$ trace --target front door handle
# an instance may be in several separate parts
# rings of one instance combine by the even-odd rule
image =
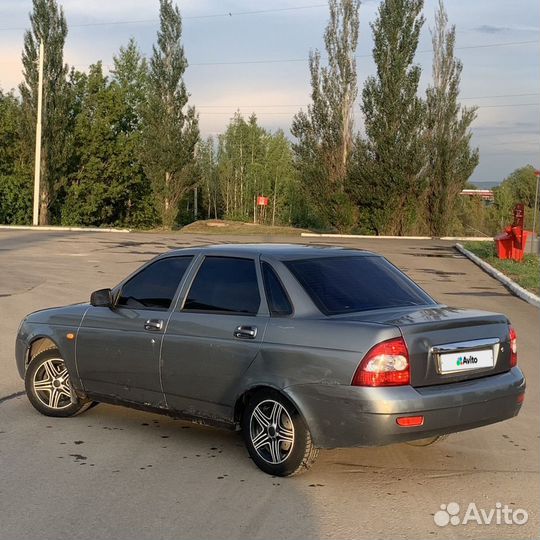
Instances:
[[[162,330],[163,326],[163,320],[151,319],[145,322],[144,326],[145,330],[150,331],[158,331]]]
[[[253,326],[239,326],[235,329],[234,334],[235,338],[245,339],[253,339],[256,337],[257,333],[257,327]]]

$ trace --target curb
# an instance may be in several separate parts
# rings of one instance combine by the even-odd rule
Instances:
[[[460,244],[456,242],[455,248],[477,265],[483,270],[501,283],[515,295],[536,307],[540,307],[540,297],[526,290],[511,279],[465,248]]]
[[[35,226],[13,225],[0,225],[0,230],[22,230],[45,231],[56,231],[61,232],[65,231],[84,232],[111,232],[130,233],[131,229],[102,228],[92,227],[73,227],[51,226]]]
[[[326,233],[301,233],[301,237],[314,237],[337,238],[377,239],[389,239],[393,240],[397,239],[402,240],[432,240],[455,241],[493,241],[494,237],[450,237],[452,236],[444,237],[420,236],[393,236],[389,235],[387,236],[346,234]]]
[[[432,240],[435,238],[428,236],[387,236],[365,235],[344,234],[324,233],[301,233],[301,237],[314,237],[337,238],[347,238],[370,239],[392,239],[415,240]]]

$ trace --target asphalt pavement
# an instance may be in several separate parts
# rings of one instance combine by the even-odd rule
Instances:
[[[519,362],[527,377],[528,387],[522,413],[512,420],[452,436],[440,444],[425,448],[399,445],[378,448],[323,451],[311,472],[291,479],[274,478],[260,472],[250,460],[239,435],[119,407],[100,405],[73,419],[54,419],[39,415],[27,401],[14,363],[14,340],[18,325],[24,315],[37,309],[87,300],[92,290],[113,285],[150,258],[169,249],[190,245],[224,242],[307,242],[299,237],[239,237],[141,233],[87,233],[2,230],[0,234],[0,420],[0,540],[34,539],[121,539],[284,538],[538,538],[539,452],[539,310],[519,299],[453,249],[451,242],[424,240],[309,239],[309,243],[346,245],[373,250],[385,255],[442,303],[506,313],[518,332]],[[446,515],[440,506],[458,502],[460,522],[472,502],[487,515],[493,510],[491,524],[436,525],[434,517],[442,524]],[[507,505],[512,511],[525,510],[529,520],[521,525],[504,523],[499,510]]]

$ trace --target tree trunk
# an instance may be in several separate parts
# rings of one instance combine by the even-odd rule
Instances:
[[[163,202],[162,215],[162,219],[163,225],[167,228],[171,228],[170,209],[171,206],[169,194],[170,178],[170,173],[165,171],[165,181]]]

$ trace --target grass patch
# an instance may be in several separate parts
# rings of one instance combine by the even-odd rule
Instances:
[[[517,262],[510,260],[501,260],[497,258],[495,243],[487,242],[464,242],[464,247],[513,280],[521,286],[537,295],[540,295],[540,261],[538,256],[533,254],[525,254],[523,262]]]
[[[291,227],[263,225],[251,223],[225,220],[200,220],[185,226],[181,229],[182,233],[237,235],[283,235],[298,236],[303,232],[309,232],[309,230]]]

